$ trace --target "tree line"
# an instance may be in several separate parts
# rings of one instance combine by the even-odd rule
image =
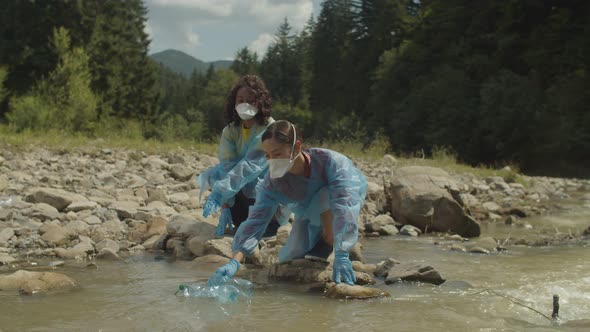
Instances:
[[[35,1],[5,0],[0,6],[0,17],[4,23],[0,28],[0,119],[16,130],[55,129],[99,135],[105,130],[116,130],[135,125],[145,138],[172,139],[216,139],[224,125],[222,111],[227,93],[240,75],[255,73],[263,78],[272,94],[274,118],[284,118],[299,124],[305,135],[321,141],[350,139],[369,143],[377,137],[387,137],[395,153],[405,154],[447,147],[466,163],[497,166],[511,163],[530,173],[585,176],[590,174],[590,128],[588,64],[590,60],[590,3],[582,0],[510,0],[504,1],[428,0],[324,0],[319,15],[310,18],[301,31],[295,31],[286,18],[278,28],[274,40],[262,57],[245,47],[238,50],[230,70],[210,70],[185,77],[152,62],[147,55],[150,40],[145,33],[146,9],[141,0]]]

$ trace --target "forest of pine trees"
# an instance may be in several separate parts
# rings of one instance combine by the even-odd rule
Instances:
[[[552,175],[590,176],[590,79],[588,73],[590,55],[590,2],[583,0],[516,0],[494,1],[442,0],[324,0],[317,16],[311,17],[303,29],[295,31],[286,18],[277,28],[275,39],[263,56],[256,54],[245,47],[237,50],[230,70],[212,69],[185,77],[155,63],[148,57],[149,39],[145,33],[146,9],[141,0],[35,1],[5,0],[0,5],[0,83],[0,122],[7,123],[15,130],[52,129],[99,135],[106,128],[123,128],[131,123],[140,126],[143,137],[162,139],[216,139],[224,125],[222,111],[227,93],[241,74],[256,73],[264,79],[273,97],[274,117],[291,120],[301,127],[306,137],[321,140],[351,139],[368,143],[378,137],[387,137],[394,152],[404,154],[444,147],[453,150],[463,162],[495,166],[510,163],[527,172]]]

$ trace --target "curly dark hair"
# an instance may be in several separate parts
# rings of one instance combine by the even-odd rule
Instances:
[[[238,91],[243,87],[247,88],[253,96],[255,100],[254,105],[258,110],[258,112],[255,116],[256,122],[261,125],[267,125],[272,112],[272,102],[270,94],[265,84],[261,78],[255,75],[246,75],[241,77],[232,89],[227,99],[224,111],[225,120],[228,125],[232,123],[238,125],[242,122],[235,109],[235,102]]]

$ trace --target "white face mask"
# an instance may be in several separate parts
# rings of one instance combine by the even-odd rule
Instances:
[[[258,109],[254,106],[247,103],[241,103],[237,105],[236,105],[235,109],[239,117],[243,120],[249,120],[253,118],[258,112]]]
[[[294,139],[291,153],[289,159],[284,158],[276,159],[268,159],[270,176],[272,178],[279,178],[284,176],[292,167],[295,159],[299,154],[293,158],[294,149],[296,140],[296,132],[294,126],[291,124],[293,126],[294,134]]]

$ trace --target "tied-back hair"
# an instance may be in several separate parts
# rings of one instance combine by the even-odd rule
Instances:
[[[294,136],[294,129],[297,134],[297,140],[302,141],[300,132],[296,126],[285,120],[280,120],[276,121],[267,127],[261,138],[262,143],[263,141],[273,138],[279,143],[284,144],[293,145]]]
[[[272,112],[272,102],[270,94],[265,84],[261,78],[255,75],[246,75],[241,77],[232,89],[227,99],[224,111],[225,120],[228,125],[232,123],[238,125],[242,122],[235,109],[235,102],[238,91],[243,87],[247,88],[252,95],[255,101],[253,105],[258,109],[258,113],[253,117],[259,125],[267,125]]]

